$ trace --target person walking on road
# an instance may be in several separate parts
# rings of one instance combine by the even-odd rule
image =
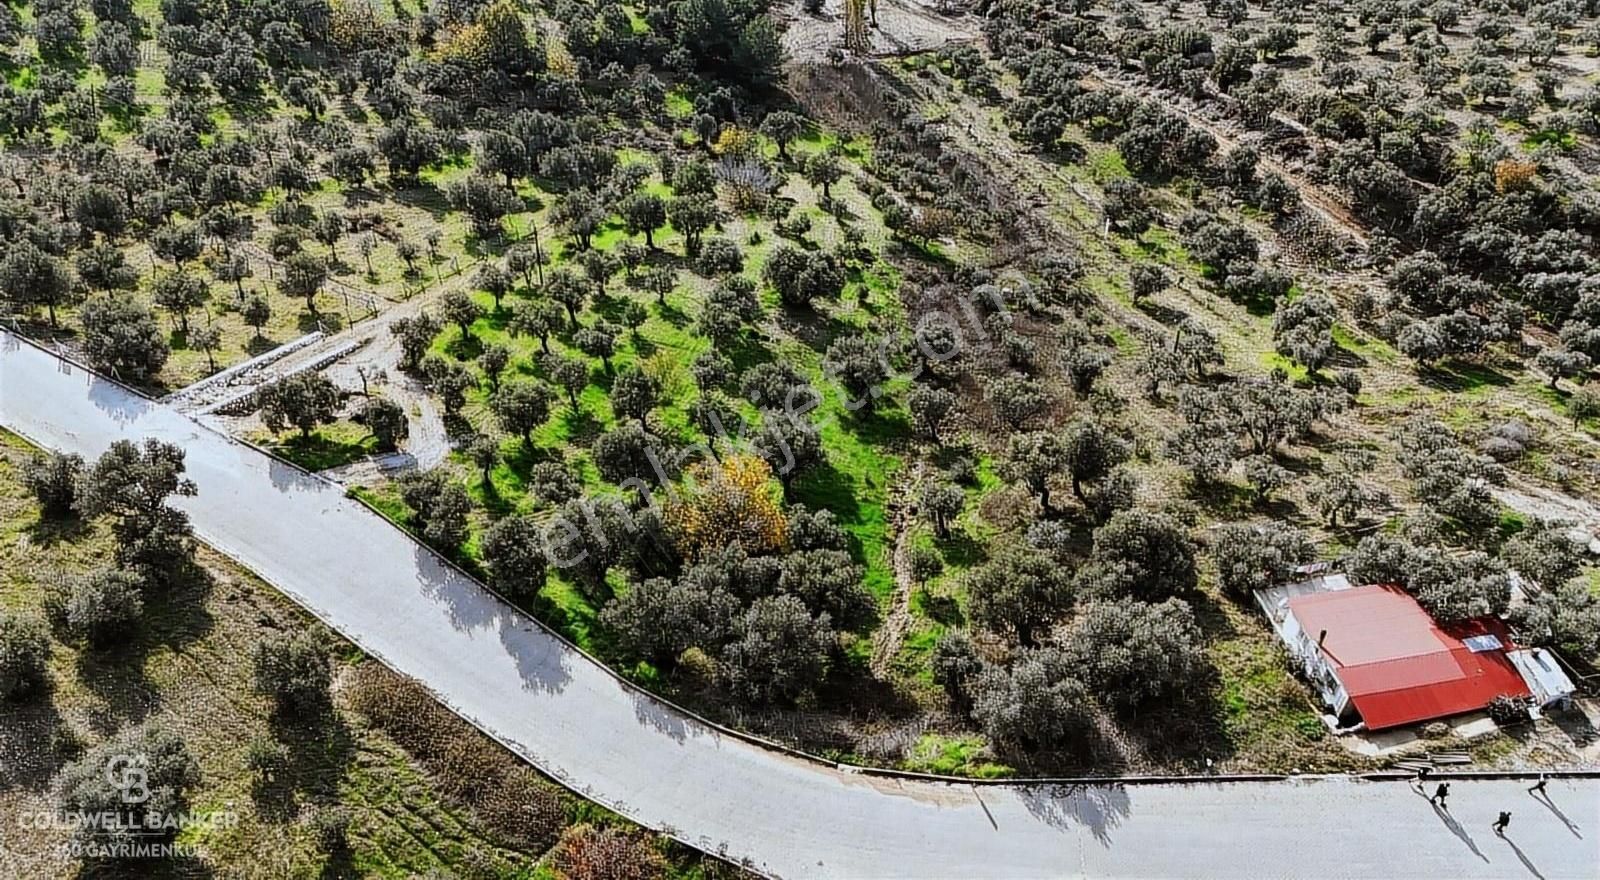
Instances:
[[[1430,803],[1437,802],[1441,808],[1447,809],[1446,800],[1449,794],[1450,784],[1447,782],[1442,782],[1437,786],[1433,795],[1429,798]]]
[[[1427,765],[1421,765],[1417,768],[1413,784],[1420,791],[1424,789],[1427,778],[1432,768]]]
[[[1536,783],[1528,789],[1529,793],[1535,793],[1541,795],[1546,795],[1547,779],[1545,774],[1541,773]]]
[[[1505,830],[1509,823],[1511,816],[1510,811],[1501,811],[1498,816],[1497,820],[1493,823],[1492,827],[1497,835],[1504,836]]]

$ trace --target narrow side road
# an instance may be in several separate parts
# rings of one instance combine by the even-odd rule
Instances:
[[[737,738],[673,709],[625,684],[325,482],[304,474],[0,331],[0,424],[46,447],[95,457],[116,439],[156,438],[182,446],[199,495],[181,501],[201,538],[253,570],[372,655],[427,684],[445,704],[572,789],[638,822],[777,878],[1180,877],[1593,878],[1600,860],[1600,780],[1552,780],[1547,801],[1532,797],[1518,781],[1457,782],[1446,813],[1404,784],[1314,778],[1272,783],[1105,786],[977,786],[873,777],[811,762]],[[1488,827],[1501,809],[1514,813],[1506,838]]]

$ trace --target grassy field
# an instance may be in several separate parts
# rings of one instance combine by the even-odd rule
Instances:
[[[1086,146],[1087,158],[1075,163],[991,149],[991,144],[1007,138],[1005,123],[943,83],[924,90],[924,113],[985,121],[965,128],[973,139],[963,146],[993,157],[992,171],[1041,196],[1028,222],[1052,225],[1080,249],[1087,287],[1098,297],[1095,319],[1123,356],[1108,374],[1118,402],[1116,422],[1138,439],[1140,451],[1133,465],[1143,481],[1141,500],[1195,519],[1198,526],[1267,514],[1246,502],[1246,488],[1238,482],[1212,497],[1194,495],[1181,468],[1158,465],[1162,438],[1170,433],[1177,415],[1143,394],[1137,356],[1143,332],[1171,333],[1171,324],[1188,315],[1216,334],[1227,361],[1219,373],[1256,376],[1278,367],[1301,384],[1312,381],[1304,369],[1273,350],[1271,308],[1228,300],[1183,246],[1175,222],[1200,199],[1180,182],[1151,188],[1161,208],[1153,225],[1140,235],[1107,234],[1093,208],[1105,184],[1128,175],[1115,149],[1068,125],[1066,139]],[[1202,756],[1232,769],[1340,771],[1367,764],[1331,738],[1306,687],[1290,673],[1282,648],[1255,608],[1221,596],[1209,565],[1201,566],[1201,593],[1192,597],[1213,675],[1190,717],[1176,718],[1164,733],[1161,720],[1141,720],[1139,741],[1105,757],[1130,764],[1195,766]],[[1341,367],[1353,365],[1365,382],[1357,407],[1284,457],[1300,473],[1316,473],[1323,451],[1344,442],[1387,452],[1403,419],[1431,411],[1469,439],[1506,420],[1525,420],[1550,441],[1563,436],[1567,395],[1552,391],[1514,359],[1497,354],[1480,363],[1448,363],[1434,370],[1417,370],[1373,329],[1347,318],[1332,331]],[[1013,490],[995,478],[991,468],[981,468],[952,540],[938,541],[924,527],[916,541],[941,552],[943,572],[920,586],[910,606],[915,619],[896,667],[931,689],[920,660],[946,629],[962,625],[966,600],[961,575],[983,559],[981,549],[1008,520],[993,518]],[[1325,525],[1304,493],[1307,480],[1289,491],[1270,515],[1302,527],[1318,541],[1325,558],[1350,549],[1361,536]],[[980,765],[961,738],[930,734],[913,749],[911,764],[974,773]],[[1177,282],[1149,304],[1136,308],[1128,293],[1128,270],[1141,261],[1165,266]],[[1593,456],[1543,442],[1512,469],[1537,477],[1559,458],[1570,480],[1586,481],[1573,459]],[[1410,494],[1390,459],[1371,477],[1403,502]],[[1276,231],[1247,212],[1209,204],[1270,242]],[[1316,269],[1285,259],[1299,281],[1325,287]],[[1379,279],[1356,276],[1340,283],[1374,285]]]
[[[847,413],[840,389],[823,380],[821,352],[837,335],[899,320],[898,269],[879,258],[854,276],[838,302],[818,304],[818,315],[787,311],[771,297],[767,304],[772,313],[734,353],[738,366],[775,360],[790,364],[825,393],[823,405],[812,415],[820,429],[828,465],[795,481],[788,500],[832,510],[852,536],[854,555],[866,569],[866,587],[883,602],[893,589],[887,565],[888,527],[884,517],[885,494],[901,462],[895,451],[906,431],[905,412],[891,404],[862,419]],[[532,435],[532,448],[515,436],[501,439],[501,460],[486,483],[463,459],[458,461],[474,500],[489,512],[535,512],[537,506],[525,490],[529,467],[543,460],[564,460],[580,477],[586,490],[609,496],[618,492],[595,471],[586,446],[617,423],[607,395],[612,378],[620,371],[637,368],[656,378],[663,390],[661,404],[652,416],[650,429],[675,445],[705,440],[688,415],[699,394],[689,378],[689,366],[711,343],[692,329],[712,282],[683,270],[678,285],[661,303],[629,286],[626,278],[613,279],[590,307],[596,317],[616,321],[630,299],[646,308],[647,318],[637,331],[620,336],[608,369],[600,359],[586,356],[573,345],[573,328],[565,328],[551,339],[551,351],[589,363],[591,383],[581,394],[576,412],[562,399],[549,420]],[[467,361],[490,345],[505,345],[513,355],[502,382],[522,375],[544,378],[539,340],[513,336],[507,328],[512,303],[531,292],[521,287],[503,300],[499,311],[487,293],[472,294],[484,312],[465,337],[458,327],[447,327],[433,345],[434,353]],[[585,648],[603,647],[594,633],[598,609],[557,574],[544,590],[552,623]],[[736,241],[760,241],[745,248],[746,274],[757,277],[766,255],[782,238],[765,217],[737,216],[725,222],[723,234]],[[813,220],[812,237],[826,242],[838,236],[838,222],[817,204],[817,192],[793,175],[781,193]],[[487,404],[492,388],[485,382],[470,391],[464,415],[477,431],[497,433]],[[865,196],[845,181],[834,188],[845,212],[870,219],[877,216]],[[655,235],[660,250],[652,259],[670,265],[681,264],[682,237],[668,226]],[[613,218],[592,241],[597,250],[613,250],[629,238]],[[566,246],[554,249],[551,271],[568,264],[574,256]],[[830,145],[819,136],[794,147],[797,155]],[[645,188],[670,196],[670,187],[655,176]],[[405,516],[379,492],[372,498],[382,509]],[[867,224],[869,241],[887,237],[881,225]],[[870,149],[865,142],[854,142],[844,155],[863,155]],[[545,197],[531,190],[523,196],[536,203]],[[620,162],[640,158],[623,149]]]
[[[411,878],[427,874],[519,878],[549,876],[537,852],[511,845],[380,728],[346,707],[343,684],[331,715],[303,723],[274,720],[267,701],[251,692],[251,651],[268,634],[315,626],[282,596],[204,547],[199,556],[207,578],[147,607],[138,633],[124,644],[101,652],[54,642],[48,696],[0,714],[0,751],[6,762],[0,777],[0,808],[8,813],[48,807],[50,778],[73,756],[127,726],[153,721],[181,735],[201,764],[202,780],[191,801],[195,810],[237,813],[237,825],[202,832],[186,831],[179,841],[202,849],[204,868],[222,876]],[[41,522],[32,499],[18,483],[18,468],[32,450],[12,435],[0,434],[0,607],[8,612],[36,612],[42,600],[41,585],[59,573],[87,570],[107,558],[111,540],[105,529]],[[71,876],[72,864],[52,852],[60,837],[43,831],[18,840],[8,828],[0,875],[43,878]],[[338,808],[351,818],[345,851],[324,852],[314,828],[316,815]],[[268,739],[289,744],[290,762],[268,779],[249,768],[251,745]],[[569,822],[617,824],[617,818],[545,785]],[[483,761],[514,759],[451,715],[445,735],[481,752]],[[334,635],[321,637],[336,658],[340,682],[370,662]],[[699,876],[711,869],[677,847],[665,846],[674,875]],[[154,875],[191,876],[182,865],[168,865]]]
[[[361,460],[377,451],[377,439],[363,426],[345,419],[318,427],[308,435],[302,435],[293,428],[279,436],[265,431],[251,437],[252,442],[310,471],[316,472]]]

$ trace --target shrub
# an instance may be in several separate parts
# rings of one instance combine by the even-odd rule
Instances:
[[[663,856],[644,835],[613,827],[599,828],[586,824],[570,828],[550,855],[549,863],[556,876],[565,880],[652,880],[666,875],[667,864]]]
[[[76,483],[85,468],[84,460],[76,454],[51,453],[32,457],[22,470],[22,483],[33,494],[40,505],[42,515],[49,518],[64,518],[72,513],[75,499]]]
[[[954,705],[963,706],[969,702],[971,682],[984,668],[968,633],[961,630],[950,630],[941,636],[935,644],[930,659],[930,666],[935,681],[941,685]]]
[[[257,778],[270,781],[288,765],[291,755],[288,746],[269,735],[257,735],[250,740],[246,747],[245,766]]]
[[[64,769],[57,782],[58,806],[63,812],[91,814],[116,813],[124,818],[117,824],[84,823],[76,832],[79,842],[92,847],[128,847],[170,839],[178,829],[158,823],[146,829],[147,820],[175,815],[186,811],[188,792],[200,781],[200,767],[181,737],[156,725],[144,725],[115,735]],[[125,770],[129,756],[137,758],[142,777],[135,777],[148,797],[140,802],[127,802],[128,791],[116,784],[123,780],[118,771]]]
[[[1529,699],[1525,697],[1518,697],[1502,694],[1493,698],[1486,707],[1487,714],[1498,724],[1503,725],[1514,724],[1529,719]]]
[[[944,562],[942,556],[935,548],[920,546],[913,548],[910,561],[913,578],[924,583],[942,574],[944,570]]]
[[[1582,579],[1574,579],[1542,590],[1528,602],[1520,604],[1515,611],[1518,640],[1534,645],[1556,647],[1572,657],[1590,660],[1600,655],[1600,600]]]
[[[358,667],[351,675],[347,693],[350,707],[388,735],[432,774],[446,794],[475,811],[483,824],[504,846],[540,852],[552,846],[565,823],[567,796],[497,744],[482,735],[437,702],[424,686],[371,662]]]
[[[9,614],[0,614],[0,700],[13,700],[28,696],[41,690],[47,680],[47,666],[50,654],[50,645],[43,623],[35,618]]]
[[[103,568],[86,574],[63,578],[45,599],[45,606],[49,617],[68,638],[87,640],[92,645],[103,646],[125,635],[141,617],[143,609],[143,579],[136,573],[109,568]]]
[[[279,712],[292,714],[309,712],[326,705],[331,677],[329,660],[315,636],[307,632],[281,634],[258,644],[253,654],[254,684],[256,692],[273,699]]]

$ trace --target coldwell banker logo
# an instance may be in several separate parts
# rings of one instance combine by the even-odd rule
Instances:
[[[19,819],[24,828],[62,832],[71,838],[60,847],[67,856],[82,859],[121,860],[195,857],[200,851],[195,839],[201,839],[212,830],[233,828],[238,822],[237,814],[229,811],[183,812],[169,797],[151,789],[149,756],[142,754],[121,754],[108,758],[102,775],[108,788],[95,808],[43,811],[23,814]]]
[[[143,804],[149,800],[147,761],[143,756],[118,755],[111,758],[107,765],[106,776],[111,786],[121,792],[121,799],[124,804]]]

